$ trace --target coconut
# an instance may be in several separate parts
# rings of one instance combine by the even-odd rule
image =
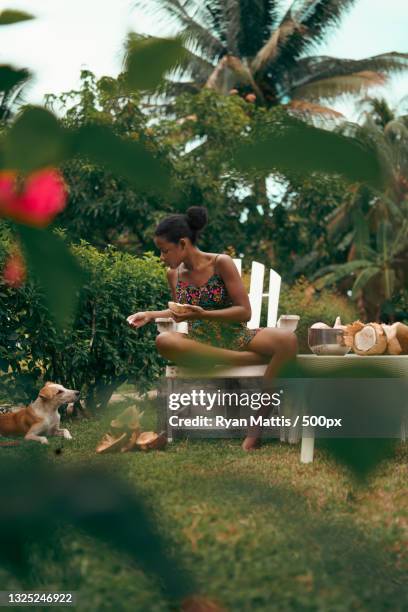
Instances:
[[[170,309],[174,314],[179,315],[187,314],[191,312],[191,305],[187,304],[182,304],[170,301],[168,303],[169,310]]]
[[[161,449],[165,447],[167,443],[167,438],[164,432],[160,434],[153,432],[144,432],[137,437],[136,443],[137,447],[144,451],[151,450],[157,450]]]
[[[408,326],[401,323],[397,323],[397,338],[402,350],[403,355],[404,354],[408,354]]]
[[[382,327],[386,335],[387,339],[387,354],[393,355],[408,354],[408,326],[398,322],[391,325],[382,324]]]
[[[322,322],[316,322],[310,327],[313,329],[330,329],[330,326]]]
[[[137,447],[137,439],[139,438],[140,434],[140,429],[136,429],[138,430],[133,431],[126,443],[121,449],[121,452],[127,452],[135,450]]]
[[[379,355],[384,353],[387,348],[387,337],[381,325],[374,323],[366,324],[366,325],[359,321],[357,321],[350,325],[346,326],[344,337],[344,339],[346,346],[350,346],[355,353],[361,355]]]
[[[102,454],[112,452],[117,452],[125,445],[128,438],[128,433],[123,433],[120,435],[115,436],[109,433],[104,435],[101,441],[98,445],[96,449],[96,453]]]

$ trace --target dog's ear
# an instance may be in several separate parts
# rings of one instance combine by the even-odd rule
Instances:
[[[46,382],[44,387],[40,390],[39,395],[41,397],[45,399],[52,399],[57,391],[48,385],[53,384],[49,382]]]

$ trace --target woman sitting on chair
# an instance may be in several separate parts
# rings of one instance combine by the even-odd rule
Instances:
[[[173,311],[139,312],[128,317],[129,325],[138,328],[160,317],[171,317],[177,322],[188,321],[188,335],[176,332],[164,332],[157,336],[157,348],[162,356],[178,364],[188,364],[197,359],[230,366],[258,365],[268,363],[264,376],[266,382],[274,378],[283,364],[295,356],[297,351],[297,339],[293,333],[274,328],[251,330],[245,324],[251,319],[251,309],[248,296],[233,260],[228,255],[202,252],[196,245],[198,235],[207,223],[207,209],[193,206],[188,209],[186,214],[177,214],[167,217],[159,223],[155,231],[154,241],[161,253],[160,258],[168,267],[167,277],[173,301],[190,306],[187,314],[176,315]],[[247,451],[255,449],[259,443],[260,429],[247,434],[242,447]]]

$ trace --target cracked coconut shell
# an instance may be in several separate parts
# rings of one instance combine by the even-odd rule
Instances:
[[[175,302],[169,301],[168,304],[169,309],[175,314],[178,315],[182,315],[190,313],[191,311],[190,305],[186,304],[180,304]]]
[[[387,337],[387,354],[393,355],[408,354],[408,326],[398,322],[391,325],[382,324],[382,326]]]
[[[165,433],[158,434],[154,432],[144,432],[140,434],[136,441],[136,446],[141,450],[145,451],[150,450],[159,450],[165,447],[167,443],[167,439]]]
[[[126,443],[121,449],[121,453],[132,451],[136,449],[137,447],[137,440],[141,434],[140,433],[140,429],[136,429],[138,430],[133,431]]]
[[[344,333],[344,343],[351,348],[355,354],[362,355],[380,355],[385,353],[387,349],[387,337],[385,332],[381,325],[376,323],[363,324],[360,320],[346,326]]]
[[[109,433],[106,433],[96,448],[96,453],[102,454],[112,452],[119,452],[124,445],[125,445],[129,434],[125,433],[115,436]]]

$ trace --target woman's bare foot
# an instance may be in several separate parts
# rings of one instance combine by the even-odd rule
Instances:
[[[260,437],[258,436],[248,435],[244,440],[242,444],[242,449],[247,452],[253,451],[258,449],[260,446]]]

